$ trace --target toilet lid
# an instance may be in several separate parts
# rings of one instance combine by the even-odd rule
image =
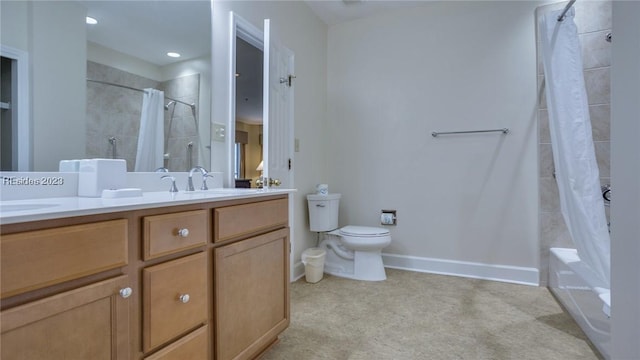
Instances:
[[[352,236],[384,236],[389,235],[389,230],[382,228],[371,227],[357,226],[353,226],[349,225],[351,226],[346,226],[340,229],[340,233],[343,235]]]

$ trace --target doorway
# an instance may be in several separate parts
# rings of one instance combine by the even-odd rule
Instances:
[[[29,86],[28,63],[28,53],[8,46],[0,45],[0,153],[0,171],[30,171],[30,148],[31,144],[29,110]]]
[[[256,187],[256,180],[262,176],[263,134],[263,50],[236,35],[236,64],[235,79],[236,83],[235,98],[235,144],[234,148],[235,164],[234,175],[236,188],[243,188]]]

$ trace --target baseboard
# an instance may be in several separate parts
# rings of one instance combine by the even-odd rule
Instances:
[[[305,276],[305,271],[304,264],[300,261],[295,263],[294,267],[293,272],[291,275],[291,282],[294,282]]]
[[[441,259],[388,254],[382,253],[384,266],[388,268],[447,275],[451,275],[464,277],[497,281],[520,284],[535,286],[539,286],[539,270],[534,268],[488,264]]]

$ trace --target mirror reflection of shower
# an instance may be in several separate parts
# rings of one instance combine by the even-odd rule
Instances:
[[[194,152],[194,145],[197,149],[199,134],[198,121],[196,113],[196,104],[172,99],[164,105],[166,120],[164,146],[165,151],[164,156],[164,167],[176,171],[189,171],[194,165],[198,163],[197,152]],[[179,110],[176,117],[176,107],[188,107],[188,109]],[[176,144],[182,144],[182,149],[176,148]]]
[[[112,154],[111,158],[113,159],[117,159],[117,138],[113,136],[110,136],[108,140],[110,145],[111,145],[112,150]]]
[[[111,138],[117,139],[117,150],[116,157],[127,161],[127,171],[135,171],[137,143],[140,129],[143,89],[151,88],[163,91],[165,96],[162,105],[165,111],[161,117],[164,121],[164,131],[163,166],[171,171],[188,171],[188,164],[208,166],[210,164],[201,164],[201,160],[206,160],[209,150],[200,139],[198,118],[200,91],[200,74],[177,76],[163,81],[159,81],[124,71],[108,65],[87,61],[87,125],[86,158],[113,158],[114,143],[107,141]],[[187,145],[192,142],[192,148],[189,155]]]

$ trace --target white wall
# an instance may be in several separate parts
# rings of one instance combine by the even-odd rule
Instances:
[[[86,51],[85,22],[84,24],[85,11],[80,5],[73,2],[2,2],[1,8],[2,20],[1,40],[3,44],[28,52],[30,61],[31,99],[30,107],[31,113],[33,170],[44,171],[57,170],[59,159],[81,158],[85,153],[85,88],[86,66],[83,55]]]
[[[488,265],[512,266],[527,273],[504,274],[505,280],[537,283],[536,269],[539,262],[537,226],[536,84],[536,62],[534,9],[540,2],[455,2],[433,3],[333,26],[328,31],[328,108],[327,123],[332,145],[325,147],[330,163],[327,178],[331,192],[342,192],[340,223],[379,226],[380,209],[398,210],[398,226],[390,227],[393,243],[384,252],[405,257],[392,257],[397,265],[433,271],[432,262],[407,257],[431,258],[455,262],[447,268],[454,272],[460,261]],[[432,130],[444,131],[504,128],[510,128],[509,135],[491,134],[431,137]]]
[[[301,251],[308,247],[315,246],[315,234],[311,234],[308,230],[307,207],[305,195],[313,191],[316,183],[326,181],[326,149],[329,145],[325,136],[326,94],[326,62],[327,34],[326,25],[315,16],[303,1],[213,1],[213,56],[214,70],[212,122],[226,124],[228,117],[228,71],[229,11],[233,11],[256,26],[261,29],[265,18],[271,19],[272,32],[281,43],[295,53],[295,70],[297,78],[295,85],[294,136],[300,140],[300,151],[294,154],[293,165],[295,187],[298,191],[294,196],[294,221],[295,231],[293,235],[295,261],[299,262]],[[229,157],[223,143],[212,141],[212,169],[219,171],[226,171],[225,163]]]
[[[640,163],[637,158],[640,153],[640,124],[638,120],[640,112],[640,44],[637,39],[640,32],[640,2],[613,1],[612,79],[611,166],[612,187],[617,195],[611,205],[611,256],[612,318],[611,327],[613,359],[640,359],[640,308],[640,284],[638,280],[640,272],[640,222]]]
[[[29,51],[31,59],[33,139],[33,170],[42,171],[57,171],[59,159],[81,158],[85,155],[86,73],[86,46],[85,21],[86,11],[80,5],[73,2],[31,2]]]
[[[0,43],[4,45],[19,49],[24,51],[28,51],[29,42],[28,37],[28,3],[21,1],[3,1],[0,5],[0,21],[1,19]]]
[[[163,75],[161,67],[146,61],[101,45],[93,42],[87,42],[87,61],[92,61],[118,69],[127,72],[141,76],[158,81],[164,81]]]

